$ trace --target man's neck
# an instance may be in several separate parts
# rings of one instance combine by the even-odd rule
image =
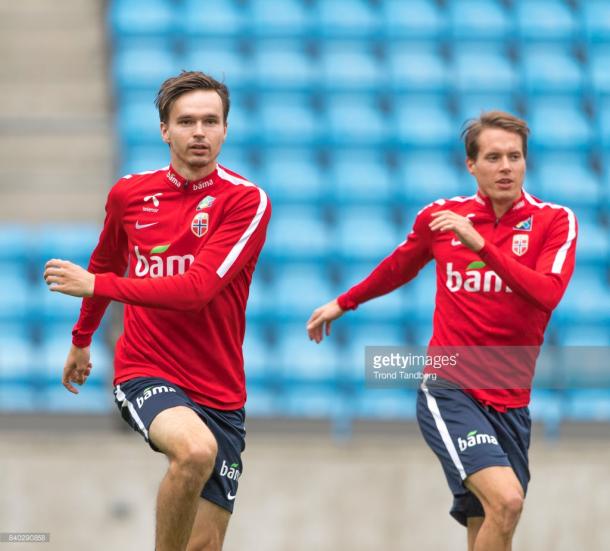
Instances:
[[[177,173],[188,181],[197,181],[205,178],[216,170],[217,164],[215,160],[207,165],[200,167],[192,167],[176,160],[172,159],[171,163],[173,168]]]

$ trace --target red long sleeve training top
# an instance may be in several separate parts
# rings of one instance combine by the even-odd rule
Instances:
[[[264,241],[272,207],[264,191],[235,173],[219,165],[215,171],[200,181],[187,181],[170,166],[156,171],[126,176],[118,181],[109,193],[103,230],[88,269],[96,274],[94,296],[83,300],[79,319],[73,330],[73,344],[82,347],[88,345],[111,299],[125,303],[124,331],[116,345],[114,385],[135,377],[162,377],[182,387],[193,400],[207,406],[227,410],[243,407],[246,397],[242,349],[245,327],[245,312],[251,278]],[[129,277],[122,277],[127,268]]]
[[[575,216],[569,208],[542,202],[525,192],[500,219],[496,219],[490,200],[479,193],[473,196],[437,200],[420,211],[406,240],[378,265],[370,275],[338,298],[341,309],[355,309],[359,304],[389,292],[410,281],[429,260],[436,259],[437,292],[430,347],[464,346],[469,347],[537,347],[541,345],[552,310],[558,305],[574,269],[577,228]],[[531,381],[533,377],[537,352],[516,354],[504,388],[473,388],[472,374],[449,369],[437,374],[458,384],[482,403],[504,412],[508,408],[524,407],[529,403]],[[450,210],[460,215],[469,217],[475,228],[486,240],[483,249],[476,253],[461,244],[453,232],[432,232],[429,228],[432,213],[441,210]],[[510,380],[529,383],[512,389]],[[426,367],[424,373],[435,373],[434,367]]]

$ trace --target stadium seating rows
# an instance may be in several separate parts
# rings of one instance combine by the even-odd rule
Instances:
[[[267,243],[250,296],[245,352],[250,387],[249,414],[352,418],[411,417],[413,410],[413,389],[374,390],[364,388],[363,351],[365,345],[424,345],[430,336],[435,281],[432,267],[427,267],[414,282],[394,294],[367,304],[336,326],[334,338],[317,348],[307,341],[303,325],[312,308],[360,279],[405,236],[417,210],[436,197],[470,193],[475,184],[464,169],[459,133],[462,123],[485,109],[500,108],[525,116],[532,129],[526,187],[534,195],[573,207],[580,221],[578,269],[548,332],[547,342],[569,346],[610,346],[610,234],[610,4],[605,0],[570,2],[563,0],[381,0],[281,0],[205,0],[205,11],[200,0],[114,0],[109,4],[108,25],[122,175],[167,165],[167,147],[161,143],[153,98],[163,79],[184,69],[204,70],[226,81],[232,91],[229,137],[220,162],[265,187],[275,206]],[[59,374],[70,323],[76,317],[79,302],[47,292],[38,281],[41,262],[51,256],[66,256],[85,264],[96,239],[97,228],[47,227],[40,237],[22,226],[0,227],[0,281],[13,291],[0,297],[0,317],[4,345],[0,360],[0,409],[77,409],[104,410],[111,406],[101,383],[111,372],[109,352],[101,345],[97,378],[76,402],[48,383],[51,372]],[[566,416],[575,419],[609,418],[610,393],[560,393],[542,388],[536,391],[533,413],[553,425]],[[540,378],[556,376],[557,365]]]

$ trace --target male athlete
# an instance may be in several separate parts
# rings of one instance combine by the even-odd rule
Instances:
[[[184,72],[163,82],[156,99],[162,139],[169,145],[171,164],[163,169],[122,177],[109,192],[104,228],[87,270],[67,261],[54,259],[46,264],[44,276],[52,291],[85,298],[73,334],[73,342],[63,371],[63,384],[70,392],[79,393],[72,383],[84,384],[91,370],[90,341],[111,299],[125,303],[124,331],[117,344],[115,358],[115,399],[125,420],[148,441],[153,450],[166,454],[170,464],[158,491],[156,523],[156,551],[220,551],[233,507],[242,468],[241,453],[245,447],[244,406],[246,398],[242,349],[245,327],[245,309],[252,275],[265,238],[271,207],[264,191],[216,162],[226,136],[230,97],[225,85],[200,72]]]
[[[478,189],[474,196],[438,200],[419,211],[410,235],[367,278],[336,299],[314,311],[306,326],[310,338],[318,343],[330,332],[331,322],[366,301],[389,292],[410,281],[429,260],[436,260],[437,290],[433,333],[429,348],[464,347],[471,362],[478,355],[492,360],[489,350],[499,350],[498,360],[461,370],[437,369],[438,380],[427,377],[418,393],[417,419],[425,440],[439,458],[454,497],[451,515],[467,527],[468,549],[478,551],[509,551],[529,481],[528,454],[531,427],[528,406],[536,355],[551,314],[564,293],[574,268],[577,227],[575,217],[569,209],[537,200],[522,189],[526,166],[528,128],[525,122],[504,112],[488,112],[470,123],[464,131],[467,170],[476,178]],[[423,372],[435,372],[432,366]]]

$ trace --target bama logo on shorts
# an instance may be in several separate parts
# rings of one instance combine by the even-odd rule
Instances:
[[[480,434],[475,430],[470,432],[469,432],[465,439],[458,437],[458,445],[461,452],[463,452],[469,448],[473,447],[480,444],[491,444],[498,445],[498,442],[495,436],[486,434]]]
[[[220,471],[220,476],[227,477],[228,479],[237,481],[241,473],[238,468],[238,463],[233,463],[229,466],[224,459]]]
[[[144,402],[152,396],[162,393],[169,392],[176,392],[175,388],[164,386],[166,385],[159,385],[161,386],[150,387],[144,390],[143,395],[136,397],[136,402],[139,409],[143,406]]]

